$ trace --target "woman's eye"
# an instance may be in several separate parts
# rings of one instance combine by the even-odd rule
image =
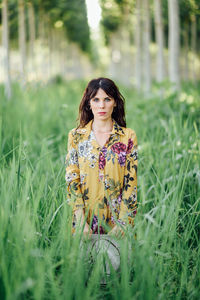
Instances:
[[[94,98],[93,101],[96,102],[98,101],[98,98]]]
[[[105,102],[106,100],[108,102],[112,100],[109,98],[105,98]]]

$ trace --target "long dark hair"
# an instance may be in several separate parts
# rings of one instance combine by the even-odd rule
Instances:
[[[99,77],[101,78],[93,79],[90,81],[85,89],[79,108],[79,115],[77,120],[79,121],[79,126],[77,127],[84,127],[89,121],[93,119],[93,115],[92,110],[91,110],[89,105],[90,99],[94,97],[96,95],[99,88],[103,89],[106,94],[111,97],[114,98],[116,105],[112,113],[112,117],[120,126],[125,127],[126,127],[125,113],[124,105],[125,107],[125,100],[121,93],[120,93],[118,88],[115,84],[111,79],[107,78]]]

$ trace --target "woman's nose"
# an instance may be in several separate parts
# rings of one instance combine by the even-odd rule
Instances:
[[[99,103],[99,107],[102,108],[106,105],[105,104],[104,101],[100,101]]]

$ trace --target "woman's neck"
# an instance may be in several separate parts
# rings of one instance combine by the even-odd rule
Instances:
[[[103,133],[111,133],[113,126],[113,122],[111,118],[107,120],[99,120],[95,119],[93,120],[92,127],[93,131]]]

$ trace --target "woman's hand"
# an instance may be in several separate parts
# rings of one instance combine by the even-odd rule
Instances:
[[[75,214],[77,219],[77,223],[80,223],[81,227],[83,225],[84,221],[84,213],[83,209],[79,209],[75,211]],[[84,236],[87,236],[89,234],[90,237],[92,233],[92,229],[89,226],[87,222],[86,221],[83,232]]]
[[[120,238],[124,237],[124,232],[122,228],[120,226],[116,225],[112,228],[113,229],[109,231],[108,235],[113,235],[118,238]]]
[[[84,235],[88,235],[88,233],[90,237],[92,233],[92,229],[89,227],[88,223],[86,223],[84,228],[83,233]]]

